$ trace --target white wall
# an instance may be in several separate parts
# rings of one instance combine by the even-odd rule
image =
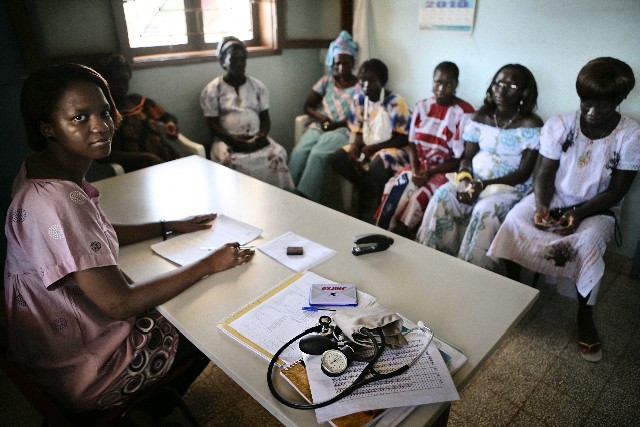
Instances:
[[[554,115],[577,109],[579,105],[579,99],[575,91],[575,81],[578,71],[588,60],[601,56],[612,56],[627,62],[633,69],[637,80],[640,80],[640,51],[638,39],[640,32],[640,0],[509,0],[477,0],[475,27],[472,35],[421,30],[418,24],[419,0],[370,0],[369,27],[371,57],[380,57],[390,68],[389,86],[413,103],[431,94],[431,79],[434,66],[444,60],[451,60],[459,66],[461,74],[458,95],[478,107],[491,80],[498,68],[507,63],[521,63],[532,71],[539,86],[538,114],[545,120]],[[640,234],[640,223],[637,219],[640,211],[640,179],[636,179],[625,201],[622,218],[623,247],[610,244],[610,250],[632,258]],[[640,121],[640,81],[621,106],[621,113]]]

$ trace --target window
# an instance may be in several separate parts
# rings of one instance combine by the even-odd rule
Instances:
[[[132,60],[139,63],[161,61],[197,59],[214,55],[217,43],[223,36],[232,35],[244,40],[251,52],[278,52],[278,46],[276,33],[277,7],[279,0],[111,0],[121,51]]]

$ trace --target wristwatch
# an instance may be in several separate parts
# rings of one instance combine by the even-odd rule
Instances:
[[[329,130],[330,124],[331,126],[331,121],[327,120],[322,123],[322,129],[326,131]]]

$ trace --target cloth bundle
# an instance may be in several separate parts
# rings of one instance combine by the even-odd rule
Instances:
[[[408,344],[402,332],[403,320],[399,315],[381,304],[377,303],[363,307],[356,307],[352,309],[338,311],[332,316],[335,323],[342,331],[346,337],[355,343],[363,346],[372,347],[372,343],[368,336],[361,329],[368,329],[378,342],[380,342],[376,329],[380,327],[385,339],[386,345],[391,348],[397,348]]]

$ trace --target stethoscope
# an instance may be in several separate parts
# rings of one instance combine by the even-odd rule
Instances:
[[[308,335],[316,333],[323,337],[335,337],[337,327],[331,326],[333,320],[328,316],[321,316],[318,324],[302,332],[283,345],[273,356],[269,364],[267,375],[268,387],[275,398],[286,406],[296,409],[313,409],[325,407],[349,395],[358,389],[370,383],[395,377],[404,373],[420,359],[429,346],[433,338],[433,332],[420,321],[417,327],[410,330],[405,334],[418,330],[422,331],[426,335],[429,331],[429,339],[418,355],[409,362],[390,372],[380,373],[375,369],[375,365],[384,351],[386,344],[381,328],[374,329],[377,337],[366,328],[361,329],[362,334],[366,336],[373,346],[374,354],[369,358],[358,357],[349,345],[336,348],[332,347],[323,351],[322,369],[328,376],[337,376],[346,370],[346,365],[344,361],[330,360],[324,360],[328,351],[332,356],[340,358],[338,352],[344,353],[346,357],[368,363],[351,385],[332,398],[323,402],[309,404],[292,402],[281,396],[275,388],[272,377],[274,368],[280,356],[290,345]],[[311,343],[304,349],[314,352],[311,348],[315,343]],[[301,349],[305,344],[301,342]],[[339,367],[333,364],[338,362]]]

